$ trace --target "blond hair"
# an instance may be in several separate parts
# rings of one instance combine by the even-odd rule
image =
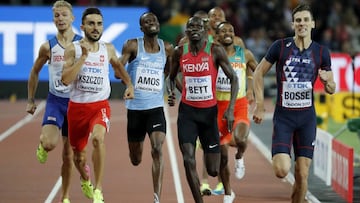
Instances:
[[[64,0],[60,0],[56,1],[53,5],[53,9],[52,7],[53,11],[55,8],[63,7],[67,7],[72,13],[72,5],[66,1]]]

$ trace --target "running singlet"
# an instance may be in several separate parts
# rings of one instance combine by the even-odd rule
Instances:
[[[71,87],[71,85],[67,86],[63,85],[61,81],[61,77],[63,68],[64,60],[64,54],[65,48],[60,45],[56,37],[53,37],[53,38],[49,40],[50,50],[50,58],[48,66],[49,78],[49,92],[56,96],[64,98],[69,98],[69,94]],[[72,41],[76,41],[81,39],[82,37],[79,35],[75,35]]]
[[[99,50],[96,52],[90,52],[79,72],[73,84],[73,89],[70,93],[70,100],[77,103],[87,103],[105,100],[109,98],[111,89],[110,87],[109,74],[109,61],[106,44],[103,41],[99,41]],[[75,41],[77,42],[73,42],[75,49],[75,57],[77,61],[80,57],[82,52],[79,41]]]
[[[307,49],[300,51],[295,44],[293,38],[289,38],[281,39],[273,43],[265,57],[265,59],[271,63],[278,62],[276,63],[277,85],[278,92],[277,99],[277,105],[287,109],[300,109],[313,107],[313,86],[318,76],[319,68],[327,71],[331,71],[331,63],[329,50],[325,47],[313,41]]]
[[[166,62],[166,55],[165,48],[163,40],[158,39],[158,43],[160,48],[160,51],[156,53],[148,53],[145,51],[143,38],[137,38],[138,45],[136,58],[128,64],[127,69],[134,87],[134,98],[130,100],[126,100],[125,103],[127,109],[136,110],[152,109],[153,108],[162,107],[164,104],[164,70]]]
[[[194,57],[189,50],[189,44],[185,43],[183,47],[183,53],[180,59],[180,65],[181,71],[183,75],[182,81],[183,85],[182,97],[181,101],[184,103],[194,107],[207,108],[216,105],[216,99],[215,94],[217,70],[214,65],[212,57],[211,52],[212,43],[205,42],[203,49]]]
[[[238,78],[239,84],[239,90],[237,95],[237,99],[241,98],[245,96],[246,96],[246,63],[244,49],[238,46],[234,46],[235,50],[235,54],[232,56],[228,57],[231,65],[235,72]],[[218,73],[216,87],[216,96],[218,101],[229,101],[231,96],[230,91],[231,93],[231,85],[230,80],[225,74],[221,68],[219,68]]]

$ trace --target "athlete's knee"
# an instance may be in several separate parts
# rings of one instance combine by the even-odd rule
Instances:
[[[64,162],[71,162],[73,158],[73,151],[70,149],[68,149],[64,148],[63,151],[62,155],[63,161]]]
[[[223,168],[228,164],[228,154],[221,154],[220,167]]]
[[[285,178],[289,172],[290,170],[290,168],[285,166],[286,165],[277,162],[273,162],[273,169],[276,176],[276,177],[281,178]]]
[[[43,132],[40,137],[40,140],[41,144],[46,151],[52,151],[56,147],[58,139],[57,139],[45,132]]]
[[[297,163],[295,166],[295,175],[294,173],[296,181],[299,184],[306,184],[307,182],[307,181],[309,174],[309,168],[307,166],[301,165],[301,166]]]
[[[207,172],[210,176],[215,177],[219,174],[219,169],[216,167],[207,167]]]
[[[273,163],[272,163],[275,174],[278,178],[282,178],[286,177],[290,170],[291,166],[291,160],[289,155],[285,153],[281,153],[274,155],[273,159]]]
[[[184,154],[183,156],[183,160],[185,168],[195,168],[196,166],[196,162],[195,157],[188,155]]]
[[[162,157],[162,145],[160,144],[156,145],[155,144],[152,148],[151,152],[153,160],[154,159],[160,159],[158,158]]]
[[[285,178],[287,175],[289,171],[285,169],[281,168],[274,167],[274,170],[276,177],[281,178]]]
[[[92,143],[94,148],[97,148],[104,143],[103,140],[103,136],[99,134],[93,134],[92,139]]]
[[[86,157],[82,154],[84,153],[79,152],[75,152],[73,157],[74,163],[79,164],[85,163],[86,159]]]
[[[129,154],[132,165],[137,166],[142,162],[142,159],[141,154],[137,153],[133,153],[129,152],[131,153]]]

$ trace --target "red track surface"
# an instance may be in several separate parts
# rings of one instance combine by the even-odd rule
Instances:
[[[46,200],[59,177],[61,161],[61,142],[57,148],[49,154],[47,164],[39,164],[35,155],[35,150],[38,145],[41,121],[43,112],[41,112],[28,123],[18,129],[0,142],[0,152],[1,156],[0,163],[0,203],[38,203]],[[123,102],[116,100],[111,101],[112,112],[110,133],[106,138],[106,162],[103,189],[105,201],[109,203],[119,203],[123,202],[132,203],[153,202],[151,171],[151,158],[148,137],[146,140],[142,163],[136,167],[132,166],[128,157],[128,150],[126,138],[126,112]],[[273,174],[271,166],[252,143],[250,143],[245,155],[246,175],[240,182],[232,174],[231,183],[236,196],[235,202],[250,203],[284,203],[290,201],[291,185],[276,178]],[[26,116],[25,108],[26,104],[23,100],[12,103],[5,101],[0,101],[0,133],[4,133],[8,129]],[[184,202],[194,202],[185,178],[185,173],[183,168],[182,159],[178,145],[176,130],[177,107],[169,109],[170,119],[167,124],[171,124],[172,135],[177,162]],[[178,202],[169,156],[168,143],[165,142],[163,150],[165,162],[165,169],[161,202],[166,203],[174,203]],[[83,196],[80,189],[78,172],[74,169],[71,192],[71,199],[72,203],[92,202]],[[222,202],[223,196],[216,196],[204,197],[204,201],[208,203]],[[198,169],[201,170],[201,149],[197,154]],[[57,192],[53,202],[58,202],[61,194]],[[216,178],[211,178],[210,182],[213,188],[216,183]],[[234,169],[234,163],[231,158],[230,169]],[[231,148],[231,153],[234,154],[235,150]],[[88,160],[91,164],[90,152]]]

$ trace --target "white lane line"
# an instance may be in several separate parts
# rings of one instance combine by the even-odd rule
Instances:
[[[254,132],[250,130],[249,137],[250,138],[248,138],[251,143],[255,145],[255,146],[263,155],[270,163],[272,162],[272,158],[270,150],[267,147],[257,136]],[[309,202],[314,203],[322,203],[309,191],[307,191],[306,198]],[[287,176],[284,179],[292,185],[294,184],[294,176],[292,172],[289,172]]]
[[[164,111],[165,117],[167,122],[166,135],[167,146],[170,158],[172,172],[175,186],[175,189],[177,197],[177,202],[180,203],[184,203],[184,199],[179,172],[178,168],[176,155],[174,147],[173,139],[173,135],[171,129],[171,118],[170,118],[168,109],[167,105],[164,105]]]
[[[57,181],[52,190],[47,198],[44,203],[52,203],[56,195],[60,189],[62,184],[62,177],[60,176]]]
[[[46,102],[45,101],[41,101],[38,106],[36,111],[35,111],[34,115],[29,115],[31,114],[26,115],[24,118],[19,121],[14,125],[1,134],[0,135],[0,142],[7,138],[9,136],[17,130],[21,128],[23,126],[29,122],[39,114],[45,107]]]

